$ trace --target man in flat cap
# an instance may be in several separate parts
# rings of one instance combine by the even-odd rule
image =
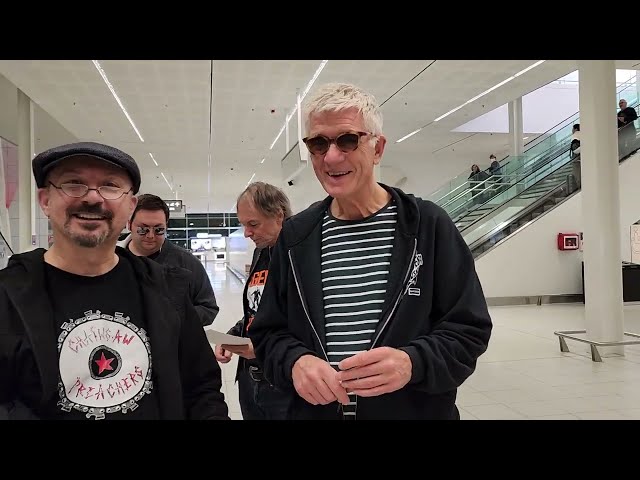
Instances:
[[[115,246],[119,235],[135,208],[140,184],[140,172],[133,158],[118,149],[101,144],[84,142],[56,147],[33,158],[33,172],[38,189],[38,202],[52,224],[54,243],[49,250],[40,249],[13,255],[6,269],[0,273],[0,418],[148,420],[165,419],[228,419],[228,410],[221,390],[221,373],[196,312],[188,297],[189,272],[176,267],[164,266]]]

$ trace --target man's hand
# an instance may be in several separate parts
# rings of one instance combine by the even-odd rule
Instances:
[[[215,356],[217,361],[224,364],[228,363],[231,359],[232,355],[232,352],[226,350],[220,345],[216,345],[214,351]]]
[[[344,405],[350,402],[349,398],[345,390],[339,383],[337,377],[338,372],[327,362],[313,355],[304,355],[295,362],[292,371],[292,377],[295,389],[300,396],[308,402],[314,405],[325,405],[337,401]]]
[[[389,347],[381,347],[359,353],[340,362],[338,366],[341,370],[338,374],[338,379],[347,392],[366,397],[376,396],[396,391],[402,388],[410,381],[412,373],[412,365],[410,357],[405,351]]]
[[[220,345],[222,349],[229,352],[234,353],[248,360],[255,359],[256,357],[253,346],[251,340],[250,343],[246,345],[224,345],[226,344]]]

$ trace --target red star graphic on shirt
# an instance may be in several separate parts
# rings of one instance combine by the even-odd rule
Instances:
[[[100,375],[103,371],[108,370],[113,370],[113,369],[110,364],[114,359],[115,358],[111,358],[107,360],[105,356],[103,351],[99,360],[95,360],[95,363],[98,365],[99,369],[98,375]]]

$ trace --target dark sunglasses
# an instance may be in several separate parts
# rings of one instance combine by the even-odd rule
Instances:
[[[369,132],[347,132],[339,135],[333,139],[322,135],[318,135],[313,137],[307,137],[303,139],[310,153],[316,155],[325,155],[329,149],[331,144],[335,143],[338,149],[344,153],[349,153],[357,149],[359,145],[360,137],[367,135],[374,135]]]
[[[137,233],[142,236],[146,235],[150,232],[151,228],[149,227],[138,227],[137,229]],[[164,235],[165,231],[165,227],[153,227],[154,234],[158,236],[163,235]]]

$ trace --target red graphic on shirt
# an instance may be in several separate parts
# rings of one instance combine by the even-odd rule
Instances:
[[[99,360],[95,360],[95,363],[98,365],[99,369],[98,374],[102,374],[103,371],[108,370],[113,370],[113,369],[110,364],[114,359],[115,358],[106,359],[106,358],[103,351],[101,357]]]
[[[247,289],[248,311],[246,330],[248,331],[255,317],[262,295],[263,291],[268,275],[268,269],[264,269],[256,272],[251,277]]]
[[[133,388],[144,382],[144,374],[140,367],[135,366],[134,371],[126,373],[119,378],[113,378],[109,383],[101,381],[92,385],[86,384],[77,376],[75,382],[67,391],[67,396],[77,401],[78,398],[98,400],[103,400],[106,398],[113,398],[116,396],[122,396],[126,394]]]

